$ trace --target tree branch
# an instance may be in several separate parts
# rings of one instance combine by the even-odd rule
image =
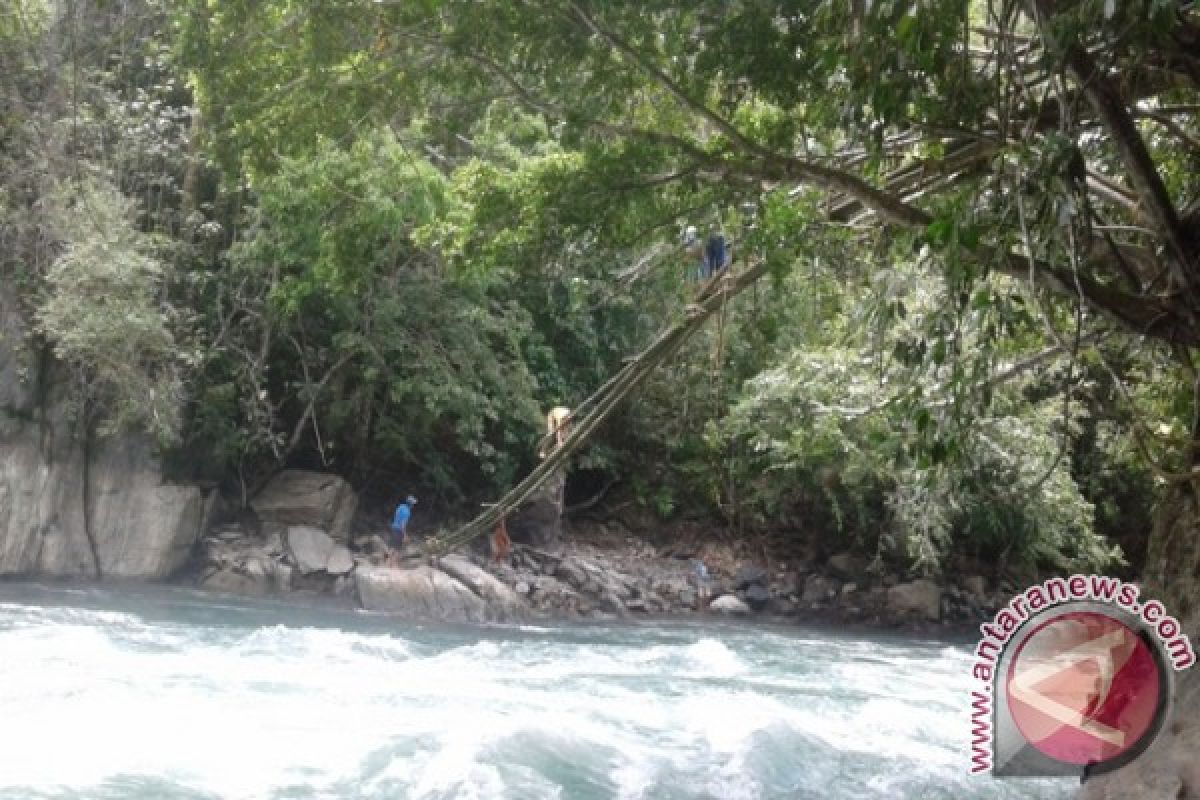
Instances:
[[[1109,131],[1149,220],[1167,246],[1175,263],[1173,273],[1180,287],[1193,292],[1191,255],[1174,205],[1116,85],[1097,65],[1089,52],[1076,41],[1056,42],[1047,28],[1047,22],[1053,14],[1051,0],[1032,0],[1036,12],[1035,16],[1048,46],[1057,45],[1068,71],[1080,85],[1086,99]]]

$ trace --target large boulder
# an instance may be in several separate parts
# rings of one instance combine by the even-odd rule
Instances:
[[[939,621],[941,613],[941,589],[931,581],[924,578],[910,582],[897,585],[888,589],[887,606],[891,612],[903,615],[916,615],[931,621]]]
[[[528,616],[528,607],[522,597],[490,573],[460,555],[449,555],[440,559],[437,565],[439,569],[461,582],[488,604],[488,615],[490,619],[502,621],[513,621],[522,619]]]
[[[274,477],[250,502],[250,506],[264,525],[268,527],[306,526],[327,531],[334,540],[345,543],[349,540],[351,527],[358,503],[357,495],[346,481],[337,475],[303,470],[285,470]]]
[[[286,533],[287,549],[292,562],[303,575],[324,571],[333,575],[341,575],[349,572],[356,566],[353,557],[347,548],[336,542],[323,530],[308,526],[290,526]]]
[[[446,573],[423,564],[413,569],[373,568],[360,568],[354,572],[360,605],[367,610],[390,612],[412,619],[427,619],[451,622],[481,623],[489,619],[487,603],[462,583]]]

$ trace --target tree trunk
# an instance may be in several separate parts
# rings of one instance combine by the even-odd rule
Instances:
[[[1079,800],[1115,800],[1127,798],[1142,800],[1192,800],[1200,797],[1200,737],[1200,667],[1194,666],[1176,675],[1175,703],[1159,736],[1147,751],[1130,764],[1116,771],[1089,780],[1078,795]],[[1200,642],[1200,480],[1172,487],[1158,510],[1148,549],[1143,582],[1144,596],[1161,600],[1169,613],[1185,621],[1184,628],[1196,648]]]
[[[1161,599],[1171,613],[1183,619],[1200,613],[1200,481],[1174,486],[1167,494],[1157,512],[1154,526],[1148,546],[1143,578],[1143,583],[1148,594]]]

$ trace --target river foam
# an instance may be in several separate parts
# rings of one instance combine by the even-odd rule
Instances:
[[[967,650],[939,643],[808,631],[688,624],[463,628],[416,626],[382,617],[264,603],[213,603],[193,593],[153,589],[118,593],[0,585],[0,798],[206,798],[445,798],[684,799],[701,798],[1067,798],[1071,787],[1062,783],[1000,782],[967,777],[964,747]]]

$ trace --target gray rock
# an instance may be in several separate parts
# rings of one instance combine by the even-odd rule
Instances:
[[[449,555],[439,559],[437,567],[465,585],[488,603],[488,619],[503,621],[513,621],[527,618],[528,608],[523,598],[494,576],[462,556],[456,555]]]
[[[680,592],[691,588],[690,584],[684,577],[672,576],[671,577],[659,578],[653,581],[652,586],[653,592],[665,598],[673,598],[678,596]]]
[[[37,426],[19,422],[0,426],[0,550],[0,575],[14,574],[154,580],[166,578],[182,567],[206,527],[215,496],[192,486],[164,483],[160,463],[151,442],[137,434],[95,439],[88,448],[74,435],[66,409],[55,406],[45,411],[46,418]],[[0,363],[5,359],[0,343]]]
[[[529,594],[532,588],[526,581],[518,581],[514,586],[514,591],[520,595],[525,595]]]
[[[72,409],[69,373],[52,358],[27,350],[29,326],[16,300],[19,295],[10,275],[0,276],[0,454],[0,575],[27,574],[72,577],[108,577],[145,580],[165,579],[180,568],[207,527],[216,494],[194,486],[166,483],[154,442],[139,434],[83,437]]]
[[[587,574],[583,568],[582,564],[578,559],[572,558],[567,558],[560,563],[554,575],[556,577],[576,589],[582,591],[587,584],[588,580]]]
[[[760,565],[751,563],[747,563],[740,566],[734,575],[733,586],[734,590],[742,590],[755,585],[762,586],[766,586],[768,582],[768,578],[767,571]]]
[[[888,589],[887,607],[894,613],[918,615],[928,620],[935,621],[940,620],[941,606],[941,589],[931,581],[926,579],[920,579],[912,582],[897,585]]]
[[[356,570],[354,574],[360,605],[367,610],[390,612],[412,619],[429,619],[442,621],[478,623],[488,621],[487,603],[463,584],[446,573],[423,564],[413,569],[369,568]]]
[[[537,608],[545,611],[563,614],[577,613],[582,607],[584,603],[583,598],[570,587],[552,576],[544,575],[536,575],[529,579],[531,587],[529,598]]]
[[[343,575],[353,570],[355,566],[355,559],[348,549],[337,543],[323,530],[306,526],[292,526],[287,529],[286,536],[287,551],[291,561],[304,576],[317,572],[326,572],[332,575]]]
[[[797,609],[796,603],[790,600],[783,598],[773,598],[768,605],[766,611],[771,614],[782,615],[792,615],[796,613]]]
[[[332,575],[344,575],[355,569],[355,561],[350,551],[345,547],[341,545],[335,545],[332,549],[327,560],[325,570]]]
[[[268,560],[261,556],[255,555],[250,557],[244,562],[240,571],[247,576],[256,581],[265,583],[270,579],[271,571]]]
[[[301,573],[305,575],[325,569],[334,546],[334,541],[324,530],[304,525],[293,525],[286,530],[286,545],[291,561]]]
[[[765,586],[754,584],[746,588],[742,593],[741,597],[746,604],[754,611],[760,611],[764,609],[771,600],[771,594]]]
[[[558,565],[554,575],[579,592],[590,596],[601,597],[611,595],[622,601],[629,599],[634,593],[634,582],[631,577],[617,571],[604,568],[587,560],[574,556],[570,556],[562,560]]]
[[[803,593],[805,581],[805,576],[798,572],[791,571],[783,573],[776,582],[780,594],[787,596],[794,596],[798,597]]]
[[[199,587],[209,591],[246,596],[264,596],[270,594],[271,584],[261,576],[256,577],[239,573],[232,570],[227,569],[217,571],[205,577]]]
[[[604,590],[595,597],[595,602],[602,610],[619,615],[623,614],[626,610],[626,606],[624,602],[615,592]]]
[[[265,538],[264,552],[272,556],[278,556],[283,555],[284,551],[282,536],[279,532],[273,532]]]
[[[285,470],[274,477],[249,504],[263,524],[285,526],[305,526],[323,529],[339,542],[347,542],[358,503],[357,495],[345,480],[336,475],[302,470]]]
[[[389,546],[382,536],[375,534],[371,534],[366,536],[360,537],[356,540],[355,544],[358,550],[371,555],[386,555],[389,551]]]
[[[805,583],[801,601],[804,605],[809,606],[816,604],[824,603],[837,596],[840,585],[837,580],[817,574],[813,574],[808,577]]]
[[[733,595],[724,595],[717,598],[710,603],[708,607],[715,612],[734,615],[749,614],[751,611],[750,607]]]

